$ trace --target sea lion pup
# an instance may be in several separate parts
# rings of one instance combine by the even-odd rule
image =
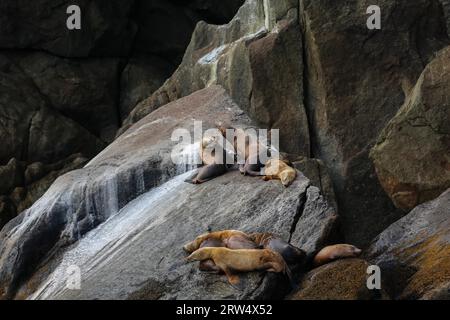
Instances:
[[[186,258],[187,262],[212,260],[219,269],[223,271],[232,285],[237,285],[240,281],[239,276],[235,273],[258,271],[264,271],[278,273],[284,272],[285,274],[290,275],[287,265],[282,256],[278,253],[268,249],[245,249],[233,250],[221,247],[219,248],[208,248],[199,249]]]
[[[226,247],[230,249],[256,249],[257,245],[252,241],[246,233],[236,230],[225,230],[204,234],[199,236],[195,239],[184,246],[183,248],[187,253],[191,253],[195,251],[200,248],[205,241],[212,240],[217,240],[221,247]]]
[[[319,251],[315,256],[313,260],[313,266],[316,267],[326,264],[339,259],[349,258],[353,258],[358,256],[361,254],[362,250],[352,245],[346,244],[335,244],[337,245],[328,246]]]
[[[304,262],[306,258],[306,253],[301,249],[296,247],[276,236],[270,233],[253,233],[249,234],[249,238],[257,245],[264,249],[269,249],[279,253],[289,265],[294,264],[300,264]]]
[[[297,175],[297,171],[293,168],[289,166],[286,162],[278,159],[271,159],[267,161],[264,171],[264,178],[263,176],[264,181],[267,181],[276,179],[281,180],[282,184],[287,187],[296,179]]]

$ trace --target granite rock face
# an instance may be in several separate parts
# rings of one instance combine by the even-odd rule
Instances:
[[[322,160],[329,169],[335,186],[343,225],[343,232],[348,242],[365,245],[376,235],[401,216],[402,212],[396,210],[378,182],[373,165],[369,158],[369,152],[384,127],[400,108],[428,62],[432,60],[436,52],[448,45],[449,39],[444,27],[445,21],[441,6],[438,1],[421,0],[417,1],[399,0],[378,1],[377,5],[381,8],[382,30],[369,30],[366,25],[367,18],[366,9],[374,3],[363,0],[353,0],[342,3],[323,0],[301,0],[301,21],[305,39],[306,81],[305,106],[308,111],[314,157]]]
[[[310,149],[308,125],[306,114],[303,105],[303,88],[302,37],[298,23],[297,15],[298,5],[297,1],[271,1],[247,0],[233,19],[226,25],[211,25],[204,22],[198,23],[180,66],[166,83],[150,97],[139,104],[125,121],[122,130],[126,130],[129,126],[154,110],[167,103],[214,84],[218,84],[224,87],[236,103],[261,127],[280,129],[280,145],[284,151],[308,156]]]
[[[437,57],[427,66],[403,106],[383,131],[371,153],[380,182],[397,207],[406,210],[411,210],[419,204],[434,199],[450,187],[450,75],[447,69],[450,62],[450,47],[447,48],[438,53]]]
[[[380,266],[383,276],[390,284],[392,298],[405,299],[450,299],[450,225],[449,221],[450,195],[450,190],[446,190],[441,196],[434,200],[418,206],[406,216],[389,227],[378,236],[367,250],[365,257],[372,263]]]
[[[385,292],[374,291],[367,288],[367,270],[369,265],[365,260],[359,259],[344,259],[322,266],[311,271],[304,275],[300,281],[299,288],[288,296],[288,300],[366,300],[387,299]]]
[[[160,108],[136,124],[83,168],[60,177],[39,201],[5,226],[0,235],[0,285],[3,298],[12,297],[18,292],[18,297],[28,296],[32,281],[26,282],[38,270],[54,270],[51,274],[36,273],[35,277],[52,281],[52,285],[36,292],[35,298],[74,298],[71,292],[66,292],[56,278],[65,270],[66,263],[78,263],[82,270],[90,269],[94,273],[85,276],[102,278],[102,285],[86,284],[85,291],[78,292],[77,298],[126,298],[148,289],[149,284],[155,285],[156,279],[167,279],[146,297],[171,298],[200,298],[207,289],[211,298],[267,298],[281,296],[289,289],[289,284],[278,276],[257,274],[250,275],[247,291],[241,292],[230,287],[222,277],[200,274],[195,266],[184,266],[182,245],[209,228],[216,230],[233,228],[256,232],[271,231],[305,250],[309,255],[318,250],[327,242],[335,227],[337,216],[335,209],[328,205],[321,195],[319,189],[310,185],[310,181],[300,173],[294,184],[286,189],[279,181],[265,182],[259,178],[244,177],[236,170],[201,186],[195,186],[184,182],[195,166],[174,164],[171,160],[174,143],[171,139],[172,132],[178,128],[192,129],[194,120],[202,120],[204,126],[230,125],[249,128],[253,123],[233,102],[222,87],[213,86]],[[124,264],[121,259],[114,258],[115,264],[88,266],[92,258],[96,259],[107,246],[115,252],[127,252],[128,256],[120,254],[128,263]],[[191,275],[195,277],[191,287],[185,284]],[[86,246],[92,250],[90,254],[84,254]],[[100,291],[112,287],[120,289]],[[101,229],[109,235],[104,238]],[[122,242],[130,237],[135,240]]]

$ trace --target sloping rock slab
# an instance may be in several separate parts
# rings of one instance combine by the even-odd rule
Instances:
[[[298,212],[304,201],[310,182],[302,175],[287,189],[277,181],[265,182],[258,178],[245,177],[234,171],[198,187],[182,182],[190,173],[182,175],[140,197],[125,207],[121,211],[77,243],[65,253],[58,267],[32,298],[50,299],[253,299],[281,298],[290,287],[282,276],[254,273],[242,276],[243,289],[232,288],[225,276],[199,272],[197,264],[185,264],[182,245],[208,230],[238,229],[248,232],[273,232],[288,240],[292,229],[296,226]],[[72,265],[78,265],[82,272],[81,290],[66,290],[66,269]],[[335,221],[329,217],[322,217],[318,209],[316,218],[322,225]],[[316,241],[321,238],[321,228],[315,228],[311,235]],[[301,246],[307,243],[296,243]]]
[[[450,299],[450,221],[449,217],[450,199],[450,189],[435,200],[418,206],[406,216],[392,225],[377,237],[366,253],[367,259],[381,267],[383,277],[389,283],[393,291],[391,295],[395,298],[406,299]]]
[[[202,120],[205,130],[221,124],[250,126],[250,120],[232,101],[221,87],[214,86],[172,103],[143,119],[91,161],[84,169],[71,172],[59,178],[50,188],[47,193],[30,208],[6,225],[0,233],[0,298],[12,295],[17,287],[34,269],[45,256],[61,247],[71,244],[138,196],[152,188],[187,170],[186,166],[177,166],[172,162],[171,153],[176,143],[171,141],[172,132],[179,127],[193,131],[194,120]]]

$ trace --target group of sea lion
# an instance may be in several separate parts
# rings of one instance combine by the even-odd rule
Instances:
[[[224,230],[226,231],[211,232],[198,237],[184,246],[183,249],[190,255],[185,259],[189,262],[200,261],[199,270],[207,272],[211,272],[224,273],[232,285],[238,285],[240,281],[238,273],[257,271],[264,271],[278,273],[284,273],[292,284],[293,282],[289,265],[304,265],[307,259],[306,254],[303,250],[292,245],[280,238],[270,233],[257,233],[247,234],[243,232],[235,230]],[[314,255],[312,259],[312,266],[317,267],[335,260],[340,259],[359,256],[361,250],[351,245],[343,244],[338,244],[331,246],[327,246]]]
[[[280,180],[286,188],[297,178],[297,171],[291,167],[289,161],[276,158],[270,159],[262,164],[258,155],[263,149],[267,153],[267,146],[263,145],[258,141],[251,141],[248,136],[242,137],[245,141],[244,148],[237,142],[240,140],[239,134],[245,134],[244,132],[231,128],[220,127],[219,130],[222,136],[226,139],[226,130],[236,130],[232,144],[236,152],[244,156],[245,164],[239,164],[239,170],[243,175],[254,176],[262,176],[264,181],[275,180]],[[204,165],[194,177],[185,181],[194,184],[201,184],[213,179],[226,173],[234,165],[226,164],[217,164],[215,161],[215,155],[204,151],[210,146],[217,144],[217,137],[205,137],[200,143],[200,148],[201,158]],[[223,159],[226,158],[227,151],[223,148]],[[252,153],[252,150],[257,151]]]

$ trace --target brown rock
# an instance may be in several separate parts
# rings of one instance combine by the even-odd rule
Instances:
[[[376,4],[382,8],[382,30],[369,30],[366,25],[367,18],[366,9],[374,3],[367,0],[347,1],[343,4],[325,0],[301,0],[301,23],[305,33],[306,63],[305,105],[309,115],[314,157],[322,159],[328,168],[335,184],[344,234],[346,241],[361,246],[368,244],[371,239],[403,214],[393,206],[378,182],[373,166],[368,156],[371,148],[382,130],[404,102],[405,96],[413,86],[426,64],[433,58],[434,54],[449,43],[448,36],[443,27],[445,23],[441,7],[437,1],[423,0],[412,1],[404,0],[381,0]]]
[[[426,68],[403,106],[383,131],[371,153],[380,182],[397,207],[406,210],[410,210],[420,204],[433,199],[437,197],[450,186],[450,73],[445,70],[450,64],[450,46],[438,53],[436,57]]]
[[[365,260],[357,259],[343,259],[320,267],[311,271],[303,276],[298,289],[287,298],[289,300],[372,300],[381,298],[381,293],[377,291],[372,291],[367,288],[367,269],[369,265]]]
[[[450,241],[450,221],[449,217],[450,199],[450,188],[437,199],[418,206],[406,216],[389,227],[378,236],[367,250],[366,257],[370,262],[379,266],[382,272],[382,276],[390,285],[392,297],[402,299],[450,299]]]

